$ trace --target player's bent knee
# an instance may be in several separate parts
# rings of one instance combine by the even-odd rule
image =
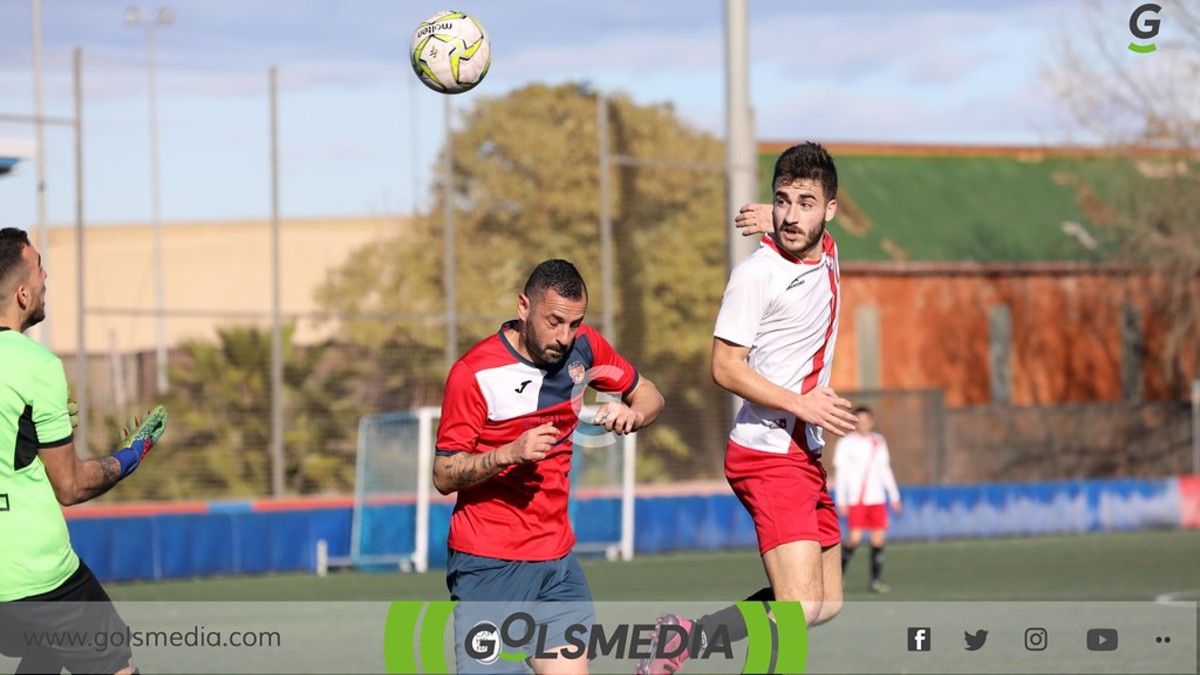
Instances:
[[[814,626],[822,624],[831,620],[841,612],[845,602],[841,599],[829,599],[822,602],[816,620],[808,623],[809,626]]]
[[[820,620],[823,605],[823,601],[807,601],[802,603],[806,625],[811,626],[816,625]]]

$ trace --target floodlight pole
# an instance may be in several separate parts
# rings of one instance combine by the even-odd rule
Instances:
[[[446,336],[445,352],[447,371],[451,368],[458,357],[458,341],[456,275],[456,255],[454,205],[454,161],[451,124],[452,110],[450,95],[443,95],[446,133],[443,195],[444,209],[444,260],[443,285],[446,307],[445,306]]]
[[[726,0],[726,168],[728,221],[724,225],[727,231],[727,264],[729,272],[757,248],[758,243],[753,237],[742,237],[733,226],[733,219],[741,205],[757,201],[756,153],[749,88],[748,27],[747,0]],[[731,395],[731,406],[735,417],[742,404],[740,397]]]
[[[126,25],[143,29],[146,38],[150,145],[154,283],[156,318],[156,389],[159,394],[165,394],[169,388],[165,324],[165,298],[161,223],[157,99],[155,69],[154,33],[157,27],[164,27],[173,24],[174,15],[170,8],[159,8],[153,21],[142,21],[139,7],[134,6],[127,9],[124,16]]]
[[[271,262],[272,284],[271,323],[271,438],[272,473],[272,495],[276,498],[282,498],[284,493],[283,355],[283,348],[281,318],[281,272],[280,227],[279,168],[277,68],[272,65],[269,71],[269,100],[271,200]]]
[[[601,268],[601,294],[603,298],[602,315],[603,336],[615,347],[617,338],[615,327],[615,294],[613,276],[613,246],[610,187],[611,175],[611,164],[609,136],[609,120],[608,99],[602,91],[597,91],[597,112],[599,172],[599,217]]]
[[[753,237],[743,237],[732,227],[732,220],[741,205],[758,201],[757,193],[756,152],[749,87],[748,22],[747,0],[726,0],[726,136],[727,204],[729,219],[727,223],[727,260],[730,271],[757,248],[758,243]]]
[[[44,148],[44,103],[42,81],[42,55],[41,4],[40,0],[31,0],[34,95],[34,121],[36,142],[35,159],[37,166],[36,188],[37,220],[36,226],[38,247],[43,255],[43,267],[51,267],[53,263],[49,255],[49,238],[47,222],[45,149]],[[40,342],[49,349],[53,349],[51,318],[49,313],[38,327]]]
[[[75,197],[77,332],[76,355],[76,396],[80,419],[78,432],[75,436],[75,447],[79,456],[89,458],[88,443],[89,394],[88,383],[88,368],[86,348],[85,302],[84,209],[82,95],[82,50],[77,47],[72,54],[73,78],[73,124],[75,143]]]

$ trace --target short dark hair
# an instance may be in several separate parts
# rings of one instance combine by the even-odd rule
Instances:
[[[585,299],[587,293],[587,289],[582,277],[575,266],[569,261],[561,259],[552,259],[544,261],[535,267],[524,286],[523,293],[531,300],[535,299],[548,289],[552,289],[566,299],[575,300]]]
[[[788,183],[800,180],[812,180],[822,185],[827,200],[836,199],[838,187],[837,171],[832,156],[824,147],[817,143],[809,141],[793,146],[784,151],[776,161],[772,183],[772,190],[776,187],[781,179]]]
[[[25,271],[25,262],[23,256],[23,249],[31,244],[27,232],[19,228],[7,227],[0,230],[0,287],[7,286],[12,278],[19,272]]]
[[[862,413],[866,413],[874,416],[873,410],[869,407],[865,405],[860,405],[853,409],[852,414],[857,415]]]

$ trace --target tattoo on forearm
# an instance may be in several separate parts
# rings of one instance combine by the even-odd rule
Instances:
[[[476,475],[473,458],[467,457],[458,461],[454,473],[455,484],[460,487],[466,487],[476,483]]]
[[[471,455],[463,452],[455,455],[452,461],[451,474],[457,488],[469,487],[490,477],[496,473],[496,462],[493,451],[480,455]]]
[[[103,475],[103,489],[107,490],[113,486],[121,480],[121,471],[120,462],[115,458],[110,456],[99,460],[100,462]]]
[[[99,480],[92,484],[84,486],[85,499],[89,500],[104,494],[122,480],[120,462],[111,455],[100,459],[90,460],[95,462],[99,465],[100,473]]]

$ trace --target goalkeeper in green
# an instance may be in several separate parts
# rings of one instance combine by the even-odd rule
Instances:
[[[51,672],[136,673],[128,644],[110,645],[107,636],[126,633],[126,627],[98,580],[72,549],[65,520],[60,507],[84,502],[103,494],[134,471],[165,429],[167,412],[160,406],[142,420],[132,419],[119,449],[100,459],[80,460],[73,442],[75,418],[61,361],[52,353],[22,333],[45,318],[46,274],[39,255],[22,229],[0,228],[0,653],[21,659],[16,673]]]

